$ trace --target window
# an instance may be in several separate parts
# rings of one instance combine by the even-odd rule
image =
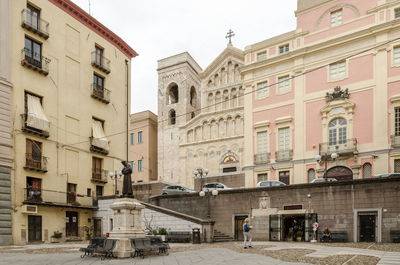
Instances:
[[[171,109],[173,110],[170,110],[169,115],[169,124],[172,125],[176,124],[176,114],[175,110]]]
[[[93,89],[95,93],[100,93],[101,98],[102,97],[104,92],[104,78],[96,74],[94,74],[93,77]]]
[[[142,143],[143,142],[142,135],[143,134],[142,131],[139,131],[138,134],[138,143]]]
[[[361,170],[363,170],[362,174],[363,172],[363,176],[364,180],[366,178],[371,178],[372,174],[372,165],[370,163],[366,163],[363,165],[363,169]]]
[[[268,96],[268,83],[266,80],[265,82],[259,83],[257,85],[257,98],[263,98]]]
[[[330,65],[329,68],[329,76],[331,80],[340,79],[345,77],[346,73],[346,62],[344,61],[336,63]]]
[[[26,23],[30,26],[37,30],[40,29],[40,10],[31,6],[32,5],[27,5],[26,16]]]
[[[41,44],[27,37],[25,37],[25,49],[24,47],[25,55],[25,60],[30,64],[35,66],[39,68],[42,68],[42,59],[41,61],[42,55],[41,48]]]
[[[286,44],[279,47],[279,53],[282,54],[288,52],[289,52],[289,44]]]
[[[76,202],[76,198],[77,184],[69,183],[67,183],[67,203],[72,203]]]
[[[102,186],[96,186],[96,197],[104,196],[103,195],[103,191],[104,187]]]
[[[396,8],[395,10],[394,8],[394,15],[395,19],[399,19],[400,17],[400,8]]]
[[[138,166],[137,164],[138,172],[140,172],[142,171],[142,160],[138,160]]]
[[[91,197],[92,195],[92,193],[91,188],[87,188],[87,197]]]
[[[102,160],[101,158],[93,157],[92,160],[92,178],[94,179],[101,180],[102,166]]]
[[[395,136],[400,136],[400,107],[396,108],[395,109],[395,119],[394,126],[395,132]]]
[[[261,53],[257,53],[257,61],[261,61],[267,59],[267,53],[265,52],[259,52]]]
[[[395,159],[394,162],[394,173],[400,173],[400,159]]]
[[[285,75],[287,76],[279,77],[278,80],[278,94],[285,93],[289,91],[290,89],[290,79],[289,75]]]
[[[130,136],[130,144],[133,145],[134,143],[134,133],[131,133]]]
[[[194,107],[196,107],[197,97],[197,95],[195,87],[192,86],[190,92],[190,105]]]
[[[287,185],[291,184],[290,183],[290,172],[288,171],[280,171],[279,174],[279,181],[280,181],[286,184]]]
[[[331,27],[333,27],[338,26],[342,24],[342,10],[338,10],[331,13]]]
[[[26,167],[37,169],[42,169],[42,159],[42,143],[34,140],[26,139]]]
[[[179,99],[179,93],[178,86],[176,84],[171,87],[170,88],[168,92],[168,104],[173,104],[178,103]]]
[[[347,121],[341,118],[338,118],[333,120],[329,123],[329,145],[345,144],[347,139]]]
[[[268,179],[268,174],[266,173],[260,173],[262,174],[257,174],[257,182],[263,181],[267,181]]]
[[[307,173],[308,173],[308,183],[309,183],[313,182],[311,181],[315,179],[315,170],[313,169],[309,169]]]
[[[400,63],[400,46],[397,46],[393,48],[393,62],[395,65],[399,65]]]
[[[284,127],[286,128],[282,128],[278,129],[279,145],[279,151],[285,151],[290,150],[290,128],[288,127]]]
[[[26,182],[26,200],[29,201],[40,202],[42,201],[41,192],[42,194],[41,185],[41,179],[35,178],[27,177]]]
[[[103,51],[105,51],[101,48],[97,46],[95,46],[95,63],[98,65],[103,65]]]
[[[268,153],[268,141],[267,143],[268,136],[268,132],[266,131],[264,132],[258,132],[257,135],[257,153],[259,154]]]
[[[42,106],[42,98],[38,96],[25,92],[25,110],[24,114],[25,114],[24,120],[25,124],[24,125],[41,131],[43,134],[48,136],[49,128],[50,123],[49,122],[45,114],[44,110]]]

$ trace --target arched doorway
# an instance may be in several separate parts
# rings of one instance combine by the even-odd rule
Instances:
[[[327,177],[330,178],[335,178],[339,181],[346,180],[352,180],[353,178],[353,174],[352,170],[347,167],[343,166],[334,166],[327,171]]]

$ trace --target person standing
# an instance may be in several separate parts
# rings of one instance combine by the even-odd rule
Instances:
[[[292,240],[295,241],[296,241],[297,233],[299,229],[299,226],[296,219],[294,219],[293,222],[292,236]]]
[[[252,237],[250,232],[251,228],[251,226],[249,224],[249,218],[246,218],[244,221],[243,227],[244,241],[244,249],[247,249],[246,241],[248,240],[249,242],[249,248],[252,248]]]

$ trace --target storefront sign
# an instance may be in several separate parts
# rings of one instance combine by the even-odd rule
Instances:
[[[303,205],[284,205],[283,208],[285,210],[299,210],[303,208]]]

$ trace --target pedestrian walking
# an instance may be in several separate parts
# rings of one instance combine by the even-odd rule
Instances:
[[[249,224],[249,218],[246,218],[244,221],[243,227],[244,241],[244,249],[247,249],[246,241],[248,240],[249,242],[249,248],[252,248],[252,238],[251,233],[250,231],[252,227]]]
[[[296,219],[294,219],[293,222],[292,236],[292,240],[295,241],[296,241],[297,233],[299,229],[299,226]]]

